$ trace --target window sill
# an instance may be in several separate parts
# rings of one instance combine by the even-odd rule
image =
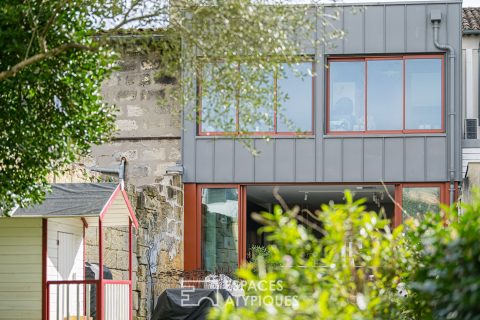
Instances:
[[[232,136],[224,135],[196,135],[196,137],[195,138],[200,140],[207,139],[236,139],[234,140],[250,139],[254,140],[255,139],[271,139],[269,140],[276,139],[315,139],[315,135],[310,135],[257,135],[236,135]]]
[[[398,133],[394,134],[393,132],[389,134],[344,134],[346,135],[340,134],[324,134],[323,137],[325,139],[331,139],[352,138],[396,138],[419,137],[445,137],[448,135],[445,133]]]

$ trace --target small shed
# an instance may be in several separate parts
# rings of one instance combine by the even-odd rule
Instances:
[[[125,320],[132,319],[132,229],[139,226],[123,184],[109,183],[69,183],[69,184],[52,184],[52,192],[47,195],[43,203],[27,208],[19,208],[9,217],[0,217],[0,319],[23,319],[62,320],[66,319]],[[104,231],[106,227],[125,227],[128,231],[128,279],[104,279]],[[98,247],[98,260],[87,269],[86,256],[86,229],[92,227],[97,227],[95,243]]]

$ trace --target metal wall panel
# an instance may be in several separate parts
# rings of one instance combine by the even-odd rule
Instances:
[[[384,168],[385,181],[404,181],[404,138],[385,138],[384,164]]]
[[[430,22],[427,18],[426,9],[424,5],[417,5],[413,6],[406,6],[406,46],[407,52],[426,52],[426,29],[427,21],[430,27]]]
[[[234,140],[232,139],[219,139],[215,141],[214,156],[214,182],[232,182],[234,175],[234,167],[235,157]]]
[[[274,147],[275,147],[274,141],[268,141],[259,139],[255,141],[255,148],[259,151],[259,155],[255,157],[255,182],[274,182],[274,171],[276,163]]]
[[[215,164],[214,161],[214,147],[215,139],[198,139],[196,142],[196,181],[201,182],[213,182],[214,178],[213,169]]]
[[[275,150],[275,181],[294,182],[295,180],[295,159],[296,155],[295,148],[295,141],[292,139],[278,139],[274,142],[276,143]]]
[[[365,12],[365,35],[364,33],[365,41],[365,53],[381,53],[385,51],[385,6],[373,6],[366,9]]]
[[[195,137],[196,124],[185,120],[184,136],[182,140],[183,148],[184,182],[222,183],[305,182],[380,182],[448,181],[448,135],[423,134],[347,136],[326,136],[325,131],[325,120],[326,90],[324,60],[331,54],[377,54],[428,53],[443,52],[434,47],[430,13],[431,9],[440,9],[443,18],[440,27],[440,42],[452,45],[455,49],[458,57],[461,52],[461,3],[453,1],[432,3],[380,4],[366,5],[364,12],[345,6],[325,9],[328,14],[340,11],[340,20],[326,26],[318,23],[318,38],[323,30],[330,31],[334,28],[346,28],[346,39],[334,41],[332,47],[316,47],[317,58],[314,99],[315,136],[311,138],[297,138],[291,137],[273,138],[268,142],[258,137],[252,140],[260,155],[255,157],[238,140],[229,142],[227,138]],[[460,130],[461,126],[460,87],[460,58],[456,58],[456,110],[455,166],[457,179],[461,179]],[[448,130],[448,108],[445,112],[445,122]],[[445,80],[445,89],[448,89],[448,76]],[[449,100],[446,93],[445,100],[447,107]]]
[[[425,139],[422,137],[419,138],[409,138],[405,139],[405,181],[425,181]]]
[[[448,180],[447,175],[447,171],[445,170],[447,162],[446,156],[447,154],[446,146],[446,141],[444,138],[428,137],[426,140],[426,181],[444,181]]]
[[[401,5],[396,5],[392,6],[385,6],[386,14],[386,23],[385,27],[386,37],[386,52],[391,52],[400,53],[406,51],[405,44],[405,6]]]
[[[343,139],[324,139],[324,152],[323,156],[324,158],[323,162],[324,164],[323,173],[324,177],[324,181],[333,182],[331,181],[339,182],[343,181],[342,172],[342,149]]]
[[[243,142],[238,139],[235,143],[234,150],[235,154],[234,161],[235,162],[234,169],[234,181],[239,182],[250,182],[254,181],[254,168],[255,170],[254,161],[254,157],[251,152],[247,149],[245,145],[246,141]]]
[[[364,141],[364,151],[363,149],[364,157],[363,165],[364,175],[364,181],[378,182],[384,180],[383,173],[383,138],[365,138]]]
[[[353,139],[344,139],[343,142],[342,162],[343,168],[343,180],[350,182],[358,181],[362,181],[363,175],[363,138],[355,138]]]
[[[353,9],[347,9],[343,11],[344,15],[344,26],[345,36],[343,40],[343,46],[344,48],[343,53],[355,53],[364,52],[364,38],[365,34],[364,21],[364,11],[358,8]]]
[[[300,182],[316,182],[315,171],[316,156],[315,151],[315,139],[298,139],[294,141],[296,146],[295,148],[296,152],[295,165],[295,181]]]

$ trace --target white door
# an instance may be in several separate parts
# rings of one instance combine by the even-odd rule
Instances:
[[[58,246],[57,256],[58,260],[57,271],[58,269],[58,280],[83,280],[83,243],[81,237],[72,233],[58,232],[57,242]],[[62,319],[77,315],[81,315],[83,312],[83,286],[76,284],[65,284],[58,287],[57,307],[58,313],[57,319]]]

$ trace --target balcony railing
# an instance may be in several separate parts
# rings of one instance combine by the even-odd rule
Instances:
[[[71,280],[67,281],[47,281],[47,308],[48,320],[126,320],[131,319],[131,281],[99,280]],[[103,285],[103,290],[99,291],[100,285]],[[103,317],[98,316],[103,314]]]

